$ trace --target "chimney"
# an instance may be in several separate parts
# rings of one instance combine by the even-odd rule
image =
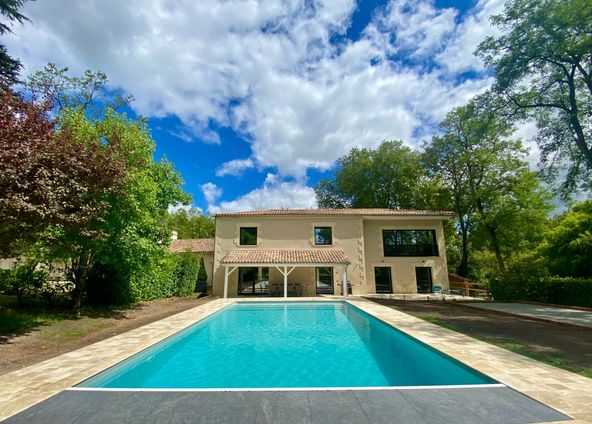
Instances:
[[[178,239],[178,232],[175,228],[174,230],[173,228],[171,238],[173,241]]]

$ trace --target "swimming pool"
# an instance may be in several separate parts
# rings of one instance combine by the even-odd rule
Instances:
[[[81,383],[79,387],[124,388],[300,388],[467,385],[497,383],[490,378],[437,351],[345,302],[237,302],[202,321],[100,373]]]

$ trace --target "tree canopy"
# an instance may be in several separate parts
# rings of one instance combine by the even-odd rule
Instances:
[[[321,180],[315,188],[316,197],[319,207],[332,208],[386,208],[421,209],[429,207],[434,197],[426,192],[437,191],[438,187],[428,181],[425,171],[421,165],[419,153],[406,146],[400,141],[383,141],[377,149],[361,148],[354,148],[346,155],[338,159],[337,167],[332,178]]]
[[[0,20],[0,36],[11,32],[11,24],[16,21],[21,24],[29,19],[18,11],[27,0],[2,0],[0,3],[0,16],[6,20]],[[22,66],[19,60],[10,56],[7,51],[4,45],[0,45],[0,87],[6,88],[18,82],[19,73]]]
[[[171,230],[177,230],[178,234],[178,238],[183,239],[208,238],[214,237],[215,227],[215,223],[213,218],[209,216],[204,216],[199,209],[193,208],[189,210],[183,209],[170,213],[167,219],[167,224]]]
[[[541,152],[541,162],[550,177],[563,173],[563,196],[568,197],[577,187],[589,191],[592,187],[592,3],[587,0],[511,0],[506,5],[502,14],[492,17],[492,21],[501,31],[501,36],[489,37],[481,43],[477,52],[494,70],[496,79],[494,91],[506,100],[506,112],[513,119],[535,118],[538,128],[538,141]]]

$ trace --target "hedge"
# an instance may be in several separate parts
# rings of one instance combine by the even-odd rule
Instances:
[[[496,301],[529,301],[553,304],[592,307],[592,279],[550,276],[536,276],[526,277],[519,275],[510,276],[506,275],[495,278],[490,281],[490,287],[493,299]]]
[[[175,266],[174,270],[175,288],[175,296],[188,296],[194,293],[201,267],[201,258],[191,253],[188,252],[184,253],[175,254]]]

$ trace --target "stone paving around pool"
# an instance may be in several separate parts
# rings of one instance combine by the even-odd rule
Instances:
[[[573,423],[592,423],[592,380],[533,360],[424,321],[393,309],[359,298],[350,298],[350,303],[420,340],[510,387],[534,399],[574,418]],[[145,326],[23,369],[0,376],[0,420],[17,413],[66,389],[214,313],[236,301],[277,301],[282,299],[218,299]],[[325,301],[327,297],[289,298],[288,301]]]

